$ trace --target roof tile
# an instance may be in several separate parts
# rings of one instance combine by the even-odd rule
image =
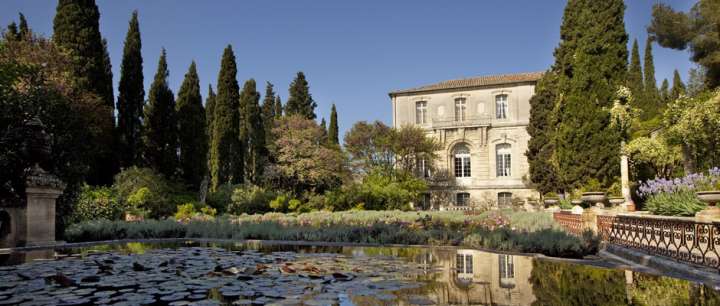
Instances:
[[[497,85],[527,82],[533,82],[539,80],[542,76],[544,72],[528,72],[524,73],[506,74],[496,75],[492,75],[461,79],[443,81],[438,83],[407,89],[389,92],[391,96],[399,94],[425,92],[439,90],[456,89],[474,87]]]

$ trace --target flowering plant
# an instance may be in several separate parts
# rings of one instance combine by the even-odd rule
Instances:
[[[720,186],[720,168],[715,167],[708,170],[708,175],[701,173],[693,173],[681,178],[670,179],[664,178],[657,178],[653,180],[649,180],[640,184],[638,192],[640,196],[645,197],[662,193],[675,193],[683,191],[687,191],[718,190]]]

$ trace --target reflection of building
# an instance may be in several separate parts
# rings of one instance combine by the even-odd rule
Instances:
[[[535,299],[530,281],[530,277],[533,265],[530,257],[497,254],[473,250],[440,250],[435,253],[438,266],[442,269],[436,282],[443,285],[434,287],[434,292],[430,293],[434,301],[439,304],[452,305],[530,305]]]
[[[418,175],[432,178],[433,196],[426,196],[420,201],[422,207],[427,207],[432,198],[439,199],[431,204],[436,207],[440,206],[461,207],[476,205],[510,205],[512,198],[525,198],[537,195],[524,180],[528,172],[528,164],[525,154],[529,137],[526,128],[528,124],[530,107],[529,100],[534,93],[535,85],[543,73],[521,73],[515,74],[487,76],[458,80],[453,80],[416,88],[391,92],[394,126],[415,125],[425,129],[428,135],[441,143],[442,147],[438,153],[439,159],[434,161],[418,161]],[[437,168],[436,173],[431,173],[430,168]]]

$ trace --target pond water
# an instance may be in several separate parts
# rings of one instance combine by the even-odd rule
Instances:
[[[622,270],[536,259],[524,256],[500,254],[464,249],[405,247],[349,247],[267,244],[256,242],[241,243],[176,242],[172,243],[132,243],[101,245],[79,248],[35,251],[0,255],[0,305],[325,305],[720,305],[720,294],[707,286],[683,280]]]

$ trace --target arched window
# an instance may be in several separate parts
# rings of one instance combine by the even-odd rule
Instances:
[[[466,99],[464,98],[459,98],[455,99],[455,121],[463,121],[465,120],[466,110]]]
[[[508,115],[508,97],[505,93],[501,95],[497,95],[495,98],[496,102],[496,119],[507,119]]]
[[[424,124],[426,123],[427,111],[427,102],[425,101],[420,101],[416,102],[416,124]]]
[[[463,144],[459,144],[453,149],[454,163],[454,171],[455,177],[471,177],[471,171],[470,169],[471,165],[470,156],[470,152],[467,146]]]
[[[511,176],[511,148],[510,144],[500,144],[496,146],[496,173],[497,177],[507,177]]]

